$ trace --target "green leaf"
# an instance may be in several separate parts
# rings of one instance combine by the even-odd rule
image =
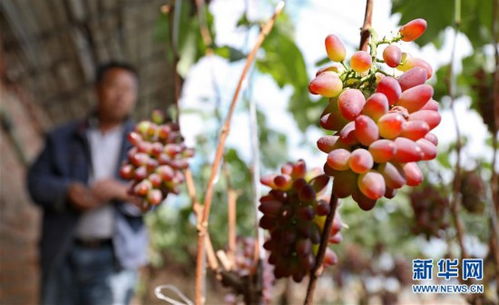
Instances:
[[[239,50],[230,46],[223,46],[219,47],[216,47],[214,51],[217,55],[227,59],[231,62],[237,61],[245,58],[247,54],[245,54]]]

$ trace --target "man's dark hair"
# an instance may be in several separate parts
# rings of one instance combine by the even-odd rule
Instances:
[[[138,78],[138,74],[136,69],[135,68],[135,67],[128,63],[122,62],[112,61],[99,65],[96,70],[95,83],[98,84],[103,80],[106,73],[107,72],[112,69],[122,69],[134,74],[135,77]]]

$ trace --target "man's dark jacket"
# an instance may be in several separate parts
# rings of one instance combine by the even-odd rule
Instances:
[[[89,120],[74,122],[61,126],[48,134],[44,149],[29,169],[27,179],[29,192],[34,202],[42,208],[43,218],[40,245],[40,261],[42,269],[43,278],[64,259],[74,241],[76,228],[81,214],[68,203],[67,196],[68,185],[72,182],[88,183],[92,164],[89,144],[87,140],[86,133],[89,127]],[[114,202],[116,218],[121,219],[122,227],[124,222],[131,232],[145,230],[140,213],[130,210],[130,204]],[[124,125],[123,137],[119,160],[120,164],[127,156],[127,151],[131,147],[125,136],[133,129],[132,121],[127,121]],[[119,165],[117,163],[116,178],[119,179],[118,172]],[[117,240],[113,240],[116,251]],[[125,239],[123,237],[117,238],[112,239]]]

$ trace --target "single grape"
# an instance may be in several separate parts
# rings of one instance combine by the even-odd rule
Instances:
[[[416,162],[421,160],[422,156],[422,152],[420,147],[413,141],[409,139],[401,137],[397,137],[394,141],[396,148],[396,153],[393,159],[396,162]]]
[[[425,139],[429,141],[435,145],[436,147],[438,144],[438,138],[436,137],[437,136],[431,133],[429,133],[425,135],[424,138]]]
[[[428,110],[439,111],[439,103],[436,101],[432,99],[431,99],[420,109],[423,110]]]
[[[386,188],[384,179],[382,175],[378,172],[374,170],[371,170],[363,174],[359,175],[358,180],[358,186],[360,191],[367,197],[371,199],[376,200],[384,196]]]
[[[395,67],[399,65],[401,61],[401,52],[400,48],[395,45],[390,45],[384,49],[383,54],[383,58],[386,64],[391,67]]]
[[[283,174],[281,175],[277,175],[274,179],[274,184],[278,190],[286,191],[290,189],[292,185],[293,182],[291,177],[288,175]]]
[[[337,142],[339,138],[339,136],[332,136],[328,135],[320,137],[317,142],[317,147],[322,151],[326,153],[328,153],[334,149]]]
[[[312,187],[316,193],[318,193],[322,191],[327,185],[329,182],[329,178],[327,175],[323,174],[322,174],[320,175],[319,175],[310,180],[309,183]]]
[[[327,161],[328,166],[335,170],[343,171],[349,169],[348,162],[348,161],[350,157],[350,153],[348,150],[339,148],[341,149],[336,149],[332,151],[328,154]]]
[[[378,163],[382,163],[386,162],[390,160],[394,157],[396,151],[396,147],[394,142],[390,140],[382,139],[375,141],[369,146],[369,151],[373,158],[374,162]]]
[[[426,122],[429,126],[430,130],[434,128],[439,124],[441,120],[441,116],[440,115],[437,111],[427,110],[420,110],[415,112],[414,112],[409,115],[409,121],[421,120]]]
[[[339,95],[338,102],[338,107],[341,114],[345,119],[349,120],[353,120],[361,113],[362,109],[366,103],[365,98],[361,91],[357,89],[352,89],[348,88]]]
[[[404,117],[398,113],[390,112],[380,117],[377,124],[379,129],[380,136],[384,138],[391,139],[396,138],[400,134],[402,130],[402,126],[405,121]]]
[[[387,187],[392,189],[396,189],[400,188],[406,184],[406,180],[404,176],[403,171],[400,170],[395,166],[389,162],[382,164],[378,167],[378,171],[383,175]]]
[[[321,115],[320,123],[321,127],[327,130],[332,130],[337,131],[342,129],[348,122],[338,111],[335,112],[327,113],[322,116]]]
[[[291,175],[293,179],[303,178],[305,175],[307,170],[305,161],[301,159],[300,159],[295,163],[293,165],[293,169]]]
[[[387,97],[389,104],[390,105],[394,105],[398,100],[402,92],[401,88],[397,80],[391,77],[387,76],[384,76],[378,84],[376,90],[376,92],[382,93]]]
[[[368,71],[371,67],[372,65],[372,61],[371,57],[369,53],[365,51],[356,51],[351,57],[350,65],[352,69],[356,72],[361,73]]]
[[[349,171],[343,171],[339,172],[334,178],[333,189],[333,193],[339,198],[344,198],[350,196],[357,188],[357,179],[358,175],[353,172],[348,170]]]
[[[410,162],[403,165],[402,166],[403,171],[406,179],[407,181],[407,185],[412,186],[416,186],[420,184],[423,180],[423,175],[421,171],[415,162]]]
[[[366,172],[371,169],[374,163],[372,156],[367,150],[362,148],[358,148],[353,151],[350,155],[348,162],[348,164],[350,168],[353,172],[361,174]]]
[[[435,158],[437,154],[437,149],[435,145],[431,142],[425,139],[420,139],[416,141],[416,142],[420,148],[423,154],[422,160],[431,160]]]
[[[346,51],[344,46],[341,40],[335,35],[328,35],[325,40],[325,44],[326,50],[328,56],[331,60],[336,62],[340,62],[344,60],[346,55]]]
[[[396,189],[392,189],[387,187],[385,193],[384,197],[390,199],[394,198],[396,195],[397,191]]]
[[[158,189],[151,189],[147,194],[147,201],[152,205],[157,205],[161,203],[163,199],[163,196],[160,190]]]
[[[358,143],[358,139],[356,138],[355,129],[355,122],[351,121],[343,127],[343,128],[338,134],[340,138],[339,137],[339,142],[340,142],[345,145],[350,146],[354,145]]]
[[[405,107],[410,113],[418,110],[426,104],[430,99],[433,95],[433,88],[429,85],[423,84],[411,88],[406,90],[400,95],[399,100],[396,105],[400,106]]]
[[[421,67],[417,66],[412,68],[398,77],[398,81],[402,90],[403,91],[419,85],[424,84],[427,79],[427,75],[426,70]]]
[[[399,33],[401,34],[402,38],[402,40],[408,42],[413,41],[418,38],[425,32],[427,25],[427,21],[421,18],[417,18],[417,19],[412,20],[404,25],[399,29]]]
[[[420,139],[426,135],[429,131],[430,130],[429,126],[426,122],[417,120],[413,120],[415,121],[408,121],[404,122],[402,127],[402,131],[400,135],[401,137],[405,137],[415,141]]]
[[[314,94],[318,94],[327,97],[334,97],[338,96],[343,88],[342,82],[337,73],[329,71],[325,71],[319,75],[311,81],[308,88],[310,93]]]
[[[321,68],[317,71],[315,76],[317,77],[320,74],[324,72],[329,71],[337,73],[340,73],[344,71],[344,68],[340,65],[336,64],[332,64]]]
[[[388,100],[384,94],[380,93],[374,93],[367,99],[361,113],[370,117],[376,121],[383,115],[388,112],[389,106]]]
[[[120,176],[124,179],[130,180],[134,178],[135,173],[133,172],[135,171],[134,167],[130,164],[124,164],[120,169]]]
[[[376,200],[368,198],[358,189],[355,190],[357,191],[352,194],[352,199],[357,202],[358,206],[363,210],[368,211],[375,207],[376,201]]]
[[[365,115],[359,115],[355,120],[355,135],[359,142],[364,145],[368,146],[379,138],[379,132],[378,127],[374,121],[369,117]]]

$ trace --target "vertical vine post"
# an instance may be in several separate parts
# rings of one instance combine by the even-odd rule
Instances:
[[[214,160],[212,164],[211,171],[206,190],[204,203],[201,218],[198,227],[198,236],[197,249],[196,268],[195,291],[195,301],[196,305],[203,305],[205,300],[203,292],[205,267],[204,269],[205,251],[205,237],[207,233],[210,211],[214,189],[215,182],[223,155],[226,141],[230,131],[230,126],[232,118],[244,80],[253,62],[257,52],[266,37],[272,28],[277,17],[285,6],[282,0],[278,4],[272,17],[265,23],[257,39],[253,48],[247,57],[246,62],[240,77],[234,94],[223,126],[220,133]]]

